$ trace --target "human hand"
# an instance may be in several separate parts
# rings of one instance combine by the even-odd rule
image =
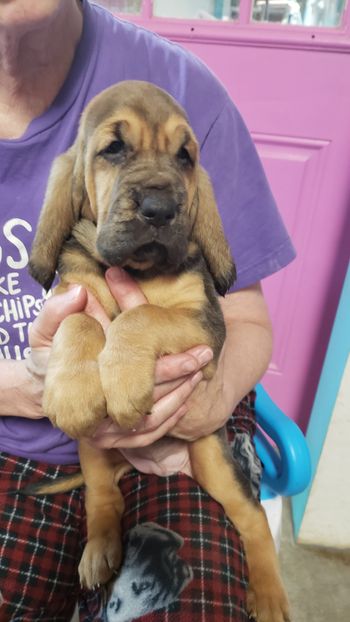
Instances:
[[[29,358],[21,360],[6,360],[0,361],[0,389],[2,398],[0,404],[0,415],[18,416],[36,419],[44,416],[41,406],[44,386],[44,382],[52,339],[61,322],[68,314],[83,310],[87,303],[87,292],[81,288],[75,287],[71,291],[47,300],[39,314],[29,329],[29,344],[32,350]]]
[[[210,380],[203,379],[189,397],[186,403],[188,411],[191,414],[188,417],[184,416],[179,420],[171,431],[171,436],[180,439],[184,439],[187,441],[194,441],[201,437],[209,435],[225,425],[229,417],[233,411],[231,394],[224,387],[225,356],[226,352],[224,344],[214,376]]]

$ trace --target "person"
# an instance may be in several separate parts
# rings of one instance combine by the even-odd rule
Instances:
[[[182,470],[181,451],[167,457],[169,435],[175,434],[191,441],[226,424],[234,453],[237,440],[243,435],[249,442],[239,443],[243,469],[254,474],[252,481],[256,493],[258,486],[257,465],[251,440],[254,430],[254,386],[264,373],[271,357],[272,329],[259,280],[286,266],[294,257],[294,249],[278,213],[249,133],[222,85],[200,61],[180,47],[121,19],[87,0],[0,0],[0,175],[1,181],[0,306],[0,501],[0,622],[44,620],[52,622],[69,621],[78,601],[80,620],[185,620],[248,621],[246,606],[247,572],[238,534],[218,506]],[[153,410],[135,432],[124,432],[106,418],[89,441],[98,447],[126,449],[144,471],[133,470],[122,478],[121,487],[126,503],[124,522],[127,568],[119,574],[130,582],[130,597],[123,612],[117,578],[107,607],[103,607],[101,590],[80,590],[77,569],[85,539],[83,489],[50,496],[24,496],[19,491],[26,484],[79,471],[76,443],[50,424],[41,407],[45,371],[52,340],[61,321],[69,314],[86,309],[104,324],[106,319],[98,305],[85,289],[77,286],[58,296],[49,298],[27,274],[28,257],[52,161],[73,143],[82,110],[92,97],[110,85],[125,79],[148,80],[166,90],[184,107],[200,144],[202,164],[210,174],[227,238],[234,254],[238,277],[233,289],[221,302],[228,332],[215,377],[204,382],[201,369],[213,356],[206,343],[182,354],[160,358],[156,369]],[[106,272],[106,281],[122,310],[147,302],[129,275],[116,266]],[[148,542],[156,542],[153,529],[166,545],[162,563],[173,569],[174,584],[157,588],[158,546],[140,545],[141,534],[148,534]],[[134,556],[128,544],[139,551],[147,551],[147,563]],[[139,568],[130,574],[130,563]]]

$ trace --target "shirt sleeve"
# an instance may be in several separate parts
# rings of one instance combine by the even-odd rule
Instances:
[[[230,246],[237,270],[237,279],[232,290],[236,290],[249,286],[281,269],[294,259],[295,251],[278,210],[266,178],[261,162],[249,133],[239,113],[232,102],[227,98],[224,106],[209,130],[201,145],[201,163],[210,175],[227,240]]]

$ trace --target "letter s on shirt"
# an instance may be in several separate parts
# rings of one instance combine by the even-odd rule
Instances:
[[[17,249],[18,255],[17,259],[8,254],[6,261],[7,265],[12,269],[20,269],[25,267],[28,263],[28,253],[23,241],[12,232],[15,227],[24,227],[28,232],[32,232],[32,226],[26,221],[20,218],[12,218],[5,223],[3,227],[3,232],[5,239]],[[0,263],[2,259],[2,250],[0,246]]]

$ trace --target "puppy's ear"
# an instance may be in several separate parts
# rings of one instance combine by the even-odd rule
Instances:
[[[56,268],[63,243],[68,238],[73,227],[79,218],[84,200],[84,175],[82,150],[76,141],[69,150],[55,159],[50,172],[45,196],[29,260],[29,272],[47,291],[50,287],[55,275]]]
[[[193,221],[192,238],[200,247],[214,282],[215,288],[220,295],[224,295],[232,285],[236,278],[236,271],[229,247],[224,234],[223,228],[216,203],[213,189],[211,183],[207,174],[202,167],[199,167],[198,176],[198,184],[197,189],[191,209]]]

